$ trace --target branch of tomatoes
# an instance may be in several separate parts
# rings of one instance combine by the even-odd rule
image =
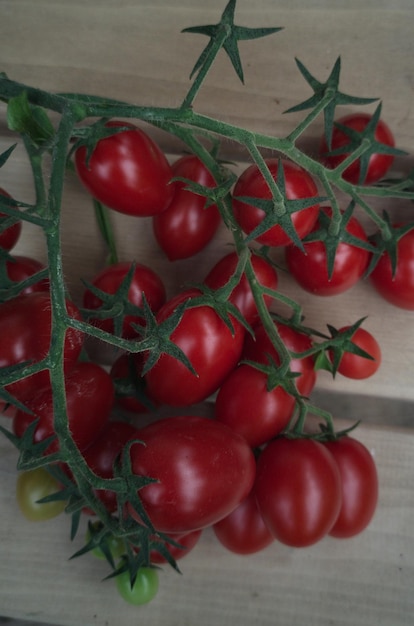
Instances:
[[[359,343],[362,319],[350,327],[338,330],[328,325],[330,337],[303,325],[301,307],[277,291],[277,281],[261,284],[256,271],[260,260],[269,262],[272,247],[296,244],[291,250],[309,254],[309,246],[323,242],[326,248],[328,281],[332,285],[339,246],[350,244],[372,256],[371,271],[386,249],[395,276],[397,245],[412,232],[414,223],[395,228],[386,215],[379,216],[367,198],[414,198],[412,183],[375,184],[379,178],[369,170],[371,161],[380,154],[388,167],[394,156],[403,154],[393,144],[380,120],[381,104],[372,116],[334,122],[335,107],[344,104],[366,104],[374,100],[349,96],[339,90],[340,59],[324,84],[316,80],[299,60],[298,67],[315,94],[289,111],[312,110],[288,136],[280,138],[253,132],[197,113],[192,106],[220,49],[224,49],[241,81],[243,77],[237,42],[278,32],[279,28],[249,29],[234,25],[235,0],[230,0],[218,24],[186,29],[211,38],[193,69],[194,82],[178,108],[139,107],[114,100],[76,94],[52,94],[0,77],[0,96],[8,105],[8,127],[22,136],[32,168],[36,199],[32,206],[1,195],[0,208],[5,217],[2,232],[21,220],[40,226],[45,235],[48,255],[49,297],[37,298],[41,312],[48,311],[49,335],[44,349],[24,363],[2,368],[3,399],[12,402],[10,386],[43,374],[52,391],[32,391],[15,405],[22,423],[23,404],[35,416],[40,403],[49,407],[49,424],[42,424],[46,437],[40,443],[34,438],[41,421],[31,421],[19,436],[9,437],[21,451],[19,467],[34,470],[60,462],[72,478],[55,471],[61,489],[48,500],[67,498],[67,510],[73,514],[75,533],[82,509],[92,510],[100,520],[80,554],[99,547],[117,576],[128,572],[132,587],[140,571],[154,562],[154,551],[176,567],[172,549],[182,542],[181,534],[189,529],[170,512],[152,518],[138,493],[156,487],[150,465],[141,465],[146,449],[157,445],[169,463],[171,459],[162,442],[182,435],[183,423],[200,435],[199,420],[170,421],[165,427],[161,420],[147,430],[137,431],[126,428],[107,474],[102,475],[86,460],[92,449],[83,444],[71,416],[75,414],[71,391],[81,380],[110,391],[89,412],[106,418],[112,407],[113,390],[103,371],[78,362],[83,336],[88,335],[124,351],[136,359],[149,391],[157,402],[187,406],[203,400],[217,391],[216,422],[230,424],[235,413],[247,412],[246,377],[254,378],[283,407],[283,423],[264,437],[243,426],[244,446],[220,430],[220,441],[202,431],[203,445],[210,441],[215,451],[223,451],[223,442],[237,448],[240,465],[236,472],[248,474],[245,482],[220,511],[221,517],[235,509],[251,487],[254,463],[250,448],[283,446],[290,440],[336,443],[351,431],[336,433],[331,416],[308,401],[317,367],[340,373],[347,354],[378,366],[380,357],[374,344]],[[88,285],[92,294],[102,301],[99,307],[74,311],[68,301],[62,267],[60,220],[64,181],[69,163],[95,198],[104,236],[116,263],[115,243],[103,204],[124,213],[161,218],[173,201],[173,183],[187,185],[180,190],[202,197],[204,210],[214,205],[232,237],[235,252],[224,278],[207,277],[206,285],[193,287],[168,303],[157,315],[145,296],[139,305],[128,300],[136,266],[127,267],[116,289],[108,295],[98,285]],[[101,199],[90,174],[100,146],[136,139],[140,148],[157,154],[156,196],[138,201],[122,203],[119,194],[104,193]],[[151,124],[179,138],[212,179],[194,182],[182,161],[174,174],[160,151],[143,132],[129,122],[134,119]],[[193,379],[204,380],[203,363],[180,347],[178,339],[185,319],[199,334],[205,325],[222,327],[213,349],[225,363],[221,371],[217,362],[207,370],[214,382],[191,391]],[[253,164],[238,178],[219,157],[218,145],[223,139],[241,145]],[[297,141],[320,114],[324,114],[324,146],[319,160],[298,148]],[[356,205],[365,212],[379,231],[369,242],[350,229]],[[8,281],[2,287],[5,300],[17,305],[17,293],[36,282],[32,279]],[[235,293],[244,278],[254,304],[252,317],[239,309]],[[106,543],[112,536],[123,542],[123,562],[116,565]],[[172,362],[181,374],[185,393],[177,399],[176,381],[169,382]],[[290,319],[269,312],[271,302],[282,302],[292,310]],[[306,431],[308,414],[317,414],[324,422],[317,434]],[[227,397],[236,395],[241,404],[231,411],[223,411]],[[350,198],[346,211],[339,209],[338,191]],[[241,352],[246,330],[256,343]],[[289,333],[302,335],[300,348],[286,339]],[[206,514],[197,523],[200,528],[213,523],[214,518]],[[13,146],[0,156],[0,166],[13,155]],[[49,120],[49,111],[60,115],[56,130]],[[132,317],[129,337],[124,336],[125,318]],[[258,352],[259,320],[265,348]],[[290,190],[300,179],[301,190],[291,198]],[[115,495],[115,503],[101,500],[102,493]],[[329,516],[330,523],[338,513],[339,498]],[[261,150],[271,150],[277,157],[266,160]],[[45,177],[44,161],[51,156],[51,168]],[[114,327],[107,329],[98,323],[110,319]],[[350,141],[339,146],[341,133]],[[18,302],[23,311],[29,301],[23,299]],[[318,233],[311,230],[319,215]],[[319,204],[327,202],[331,205],[319,212]],[[386,133],[378,139],[377,128]],[[254,214],[246,221],[246,210]]]

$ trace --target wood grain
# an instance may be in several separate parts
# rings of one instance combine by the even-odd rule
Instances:
[[[5,440],[0,442],[0,506],[3,536],[0,546],[0,614],[67,626],[122,626],[143,618],[148,626],[167,626],[221,623],[264,626],[277,623],[286,626],[411,626],[414,609],[414,499],[412,487],[414,448],[413,428],[395,428],[403,409],[405,423],[412,426],[414,339],[412,315],[379,300],[369,283],[362,283],[348,293],[328,300],[303,294],[280,272],[280,291],[301,301],[308,324],[323,330],[327,324],[344,325],[368,314],[366,325],[379,339],[384,353],[383,365],[376,377],[361,384],[320,375],[317,398],[348,420],[370,418],[358,431],[358,437],[375,452],[382,484],[379,511],[368,531],[354,540],[342,542],[329,539],[312,548],[299,551],[276,546],[254,557],[235,557],[221,550],[210,531],[205,532],[199,547],[182,562],[183,576],[162,572],[160,597],[150,606],[137,610],[126,606],[112,591],[111,582],[99,582],[107,573],[95,559],[67,560],[79,543],[69,544],[67,519],[34,526],[22,520],[14,501],[15,452]],[[410,0],[350,0],[334,3],[330,0],[238,0],[236,23],[252,26],[285,26],[283,31],[259,42],[242,42],[239,47],[245,70],[245,86],[238,82],[225,55],[221,55],[195,105],[199,111],[249,129],[284,136],[296,125],[300,115],[283,115],[284,110],[310,96],[310,90],[298,72],[293,58],[298,57],[316,77],[325,81],[338,55],[342,61],[342,90],[350,94],[381,97],[384,117],[392,128],[399,146],[412,152],[414,144],[413,52],[414,3]],[[208,3],[195,0],[88,0],[0,0],[0,69],[16,80],[48,90],[98,94],[144,105],[178,106],[187,92],[191,68],[207,39],[179,32],[191,25],[217,22],[225,3],[217,0]],[[74,176],[67,179],[63,206],[63,255],[66,280],[75,300],[81,300],[81,278],[90,279],[104,262],[105,251],[99,241],[89,199]],[[228,249],[229,235],[222,229],[213,244],[195,260],[168,263],[155,244],[150,221],[113,215],[113,222],[122,258],[147,262],[164,276],[171,295],[189,280],[201,280],[216,259]],[[32,179],[22,145],[0,172],[0,184],[22,200],[32,200]],[[26,224],[16,251],[45,260],[43,240],[36,228]],[[14,141],[6,126],[4,105],[0,107],[0,153]],[[181,147],[164,134],[152,131],[172,160]],[[314,151],[323,126],[321,119],[300,145]],[[412,203],[398,202],[389,207],[382,201],[377,208],[393,208],[398,217],[412,214]],[[225,144],[225,153],[244,167],[246,156],[236,145]],[[396,173],[409,172],[413,166],[413,157],[397,159]]]

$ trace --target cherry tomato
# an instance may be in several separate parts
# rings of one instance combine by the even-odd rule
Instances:
[[[397,263],[395,275],[393,275],[390,257],[387,252],[383,252],[377,264],[369,276],[372,284],[378,293],[387,301],[400,308],[408,310],[414,310],[414,229],[409,231],[398,240],[397,247]]]
[[[331,531],[338,517],[342,501],[342,493],[340,472],[334,458],[323,444],[311,439],[290,439],[282,437],[271,441],[260,455],[257,464],[257,473],[255,485],[257,504],[266,525],[276,539],[285,544],[295,547],[304,547],[316,543]]]
[[[92,442],[83,452],[83,456],[93,472],[102,478],[113,478],[113,471],[115,462],[121,454],[127,442],[138,437],[138,430],[128,423],[119,421],[110,421],[105,425],[103,429]],[[105,505],[109,512],[113,512],[117,510],[117,497],[114,491],[100,489],[95,492],[98,497]]]
[[[261,323],[254,327],[254,335],[246,334],[245,342],[242,355],[244,359],[266,364],[270,357],[276,364],[280,364],[280,357],[268,335],[265,328]],[[308,356],[303,358],[292,358],[290,362],[290,371],[300,375],[294,379],[298,392],[304,396],[309,396],[315,385],[317,376],[314,367],[313,356]],[[312,340],[306,335],[284,324],[274,321],[275,325],[281,339],[285,346],[290,352],[297,353],[302,353],[308,350],[312,347]]]
[[[342,357],[337,370],[339,373],[348,378],[355,379],[364,379],[374,375],[380,366],[382,358],[380,346],[373,335],[363,328],[359,327],[355,332],[351,340],[354,343],[360,348],[372,356],[372,360],[350,352],[345,352]],[[346,330],[350,327],[346,326],[340,329],[340,331]]]
[[[186,188],[187,184],[181,181],[175,181],[171,184],[174,190],[173,198],[167,209],[160,214],[153,217],[153,229],[156,240],[170,261],[191,257],[205,248],[214,236],[221,222],[221,216],[216,205],[205,206],[207,200],[205,196],[196,193]],[[195,182],[205,187],[216,187],[215,180],[201,161],[195,155],[186,155],[177,160],[172,166],[172,177],[181,177]]]
[[[25,518],[31,521],[42,521],[51,519],[61,514],[64,510],[67,503],[61,500],[57,500],[41,503],[39,501],[46,497],[56,493],[60,490],[60,485],[44,467],[40,467],[35,469],[25,471],[18,474],[16,486],[16,496],[19,507]]]
[[[387,172],[393,163],[394,155],[375,153],[370,156],[367,172],[364,179],[361,183],[360,178],[360,159],[356,160],[344,170],[342,177],[349,182],[354,184],[371,184],[381,179]],[[341,125],[358,132],[363,132],[369,122],[372,118],[372,115],[367,113],[352,113],[337,120]],[[325,166],[333,169],[342,163],[349,154],[328,155],[329,150],[324,136],[321,141],[320,150],[320,157]],[[395,143],[393,135],[389,128],[384,121],[380,119],[375,130],[375,140],[380,143],[393,147]],[[336,150],[347,146],[351,141],[349,136],[339,128],[334,126],[331,144],[331,151]]]
[[[11,226],[10,226],[4,230],[0,230],[0,248],[2,248],[9,251],[15,246],[20,237],[21,232],[22,228],[22,221],[17,221]],[[0,195],[6,196],[7,198],[11,198],[10,194],[7,193],[4,189],[0,187]],[[10,218],[5,214],[0,212],[0,226],[2,221]]]
[[[252,324],[259,316],[252,292],[247,277],[243,274],[238,284],[233,290],[229,299],[239,310],[249,324]],[[238,256],[236,252],[231,252],[220,259],[207,275],[204,282],[207,286],[213,289],[218,289],[226,284],[230,278],[235,272],[238,260]],[[258,283],[263,286],[273,290],[277,290],[278,280],[277,272],[274,267],[263,258],[256,254],[252,253],[251,259],[252,267]],[[263,295],[263,301],[269,309],[273,299],[268,295]]]
[[[0,304],[0,335],[2,339],[0,346],[0,368],[29,361],[36,362],[46,357],[49,350],[51,338],[51,301],[48,293],[39,292],[19,296]],[[38,373],[7,386],[7,390],[19,399],[41,387],[49,384],[49,374],[46,369]],[[66,333],[64,355],[66,371],[75,363],[79,356],[83,345],[83,334],[77,330],[69,328]],[[81,319],[78,308],[68,299],[66,303],[68,314],[75,319]]]
[[[358,534],[366,528],[374,516],[378,500],[378,476],[374,460],[368,449],[360,442],[348,436],[344,436],[339,439],[324,444],[333,456],[340,470],[342,489],[342,505],[337,519],[329,534],[339,538],[347,538]]]
[[[274,538],[265,524],[257,506],[256,497],[254,487],[247,497],[241,502],[239,506],[226,517],[213,525],[213,530],[220,543],[228,550],[234,553],[245,555],[259,552],[274,542]]]
[[[196,416],[176,416],[162,419],[140,429],[139,437],[145,444],[136,443],[131,446],[131,458],[132,470],[135,475],[154,478],[158,481],[145,486],[138,491],[142,503],[156,530],[168,533],[184,533],[214,524],[235,509],[251,490],[255,475],[255,461],[253,453],[244,439],[222,424],[213,420]],[[136,514],[131,508],[131,514],[137,518]]]
[[[151,309],[155,312],[164,304],[166,297],[165,285],[155,271],[143,264],[136,264],[128,292],[128,301],[136,307],[142,308],[144,295]],[[103,269],[92,281],[92,285],[102,291],[111,295],[116,293],[133,265],[129,262],[119,262]],[[130,325],[143,323],[142,316],[130,314],[124,317],[122,325],[122,336],[126,338],[136,337],[139,333]],[[83,305],[85,309],[93,310],[98,309],[102,306],[102,300],[87,288],[83,296]],[[114,333],[114,323],[112,318],[100,319],[92,317],[91,322],[96,326],[110,333]]]
[[[117,405],[128,411],[139,414],[148,412],[149,400],[146,396],[145,380],[142,376],[142,372],[144,363],[144,353],[123,353],[113,362],[110,372],[111,377],[115,384],[116,400]],[[131,385],[132,391],[126,395],[122,393],[118,393],[118,385]]]
[[[197,375],[193,374],[185,365],[173,356],[163,353],[157,362],[148,372],[145,377],[149,396],[159,403],[174,406],[188,406],[204,400],[217,390],[231,370],[236,366],[242,351],[245,329],[234,319],[234,334],[211,306],[205,305],[198,305],[185,310],[179,323],[170,336],[171,341],[181,349],[190,361]],[[195,298],[199,293],[196,289],[190,289],[174,297],[161,308],[157,316],[157,321],[161,322],[167,319],[177,306],[189,298]]]
[[[37,260],[30,257],[20,255],[16,255],[7,260],[6,265],[7,274],[9,279],[17,283],[25,280],[40,271],[45,269],[45,265]],[[49,292],[49,280],[46,278],[26,287],[20,291],[20,295],[29,294],[35,292]]]
[[[303,242],[304,252],[294,245],[286,247],[285,256],[288,270],[301,287],[307,291],[316,295],[327,296],[339,294],[351,288],[363,275],[368,265],[370,254],[367,250],[344,241],[339,244],[336,250],[332,276],[328,277],[327,251],[323,241]],[[346,231],[363,242],[367,243],[368,239],[362,226],[355,217],[351,217],[346,227]],[[314,230],[319,228],[318,222]]]
[[[271,191],[257,166],[253,163],[241,175],[236,183],[233,193],[233,208],[235,217],[245,233],[250,234],[264,219],[266,213],[262,209],[237,199],[239,197],[249,197],[269,200],[273,197]],[[282,165],[285,179],[286,199],[291,200],[316,197],[318,193],[317,187],[312,177],[304,170],[292,162],[286,161],[280,161]],[[318,217],[319,204],[291,213],[291,219],[298,236],[301,240],[311,231]],[[269,246],[285,246],[293,242],[281,226],[277,224],[255,239],[260,243]],[[279,160],[274,158],[265,160],[273,177],[276,181],[279,166]]]
[[[114,401],[114,390],[111,378],[107,372],[97,364],[89,362],[80,362],[73,366],[67,375],[65,381],[67,413],[70,430],[75,443],[81,451],[86,449],[99,435],[108,421]],[[19,409],[13,420],[13,431],[18,437],[22,437],[27,428],[35,419],[39,418],[34,435],[34,442],[42,441],[54,434],[54,427],[53,396],[51,387],[49,385],[34,392],[26,400],[25,404],[31,413]],[[59,444],[55,438],[48,447],[45,453],[49,453],[59,450]]]
[[[116,588],[123,599],[130,604],[138,606],[149,603],[157,595],[159,584],[159,579],[157,569],[146,567],[141,567],[138,571],[135,581],[131,586],[130,575],[128,571],[121,573],[115,577]]]
[[[150,216],[160,213],[166,209],[172,199],[173,189],[169,184],[172,176],[171,168],[164,154],[152,139],[143,131],[132,124],[119,121],[107,122],[107,127],[127,127],[126,131],[121,131],[98,141],[88,162],[86,158],[87,153],[85,145],[75,151],[75,166],[80,179],[91,195],[108,207],[125,214],[136,216]]]
[[[289,423],[295,406],[294,396],[289,395],[281,385],[269,390],[267,388],[268,379],[266,374],[247,364],[241,364],[230,373],[218,391],[215,403],[215,418],[242,436],[252,448],[265,443],[285,429]]]

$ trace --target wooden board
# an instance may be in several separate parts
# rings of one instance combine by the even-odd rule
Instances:
[[[124,604],[101,579],[106,573],[94,559],[66,560],[76,547],[70,544],[66,519],[31,526],[20,517],[14,499],[15,453],[6,441],[0,440],[0,503],[3,537],[0,547],[0,614],[62,625],[125,625],[143,617],[149,626],[204,625],[214,623],[300,626],[313,625],[407,626],[412,624],[414,575],[414,500],[412,486],[414,447],[411,404],[414,399],[414,327],[411,314],[380,301],[369,284],[358,285],[350,293],[327,300],[304,295],[281,272],[280,289],[302,302],[308,323],[322,330],[326,324],[343,325],[368,314],[367,327],[380,339],[385,363],[373,379],[360,384],[321,375],[318,385],[318,399],[346,420],[361,419],[370,422],[358,430],[358,437],[375,452],[381,479],[381,496],[378,514],[367,532],[350,542],[326,541],[310,549],[296,551],[278,546],[254,557],[235,557],[223,552],[210,532],[206,532],[199,547],[183,563],[183,577],[165,570],[158,599],[149,607],[134,610]],[[310,90],[298,72],[293,57],[298,57],[320,81],[326,79],[338,55],[342,60],[343,91],[357,95],[382,97],[384,117],[393,129],[399,146],[414,152],[413,64],[414,5],[412,0],[376,1],[279,0],[238,1],[236,23],[252,26],[285,26],[284,31],[260,42],[241,42],[240,50],[245,69],[245,87],[238,82],[225,55],[221,55],[195,105],[199,111],[257,131],[286,135],[300,117],[282,112],[310,95]],[[205,4],[196,0],[88,0],[0,0],[0,69],[16,80],[49,90],[94,93],[145,105],[178,106],[189,86],[188,74],[207,39],[179,32],[183,27],[217,22],[225,3],[217,0]],[[66,278],[73,297],[79,301],[82,291],[81,277],[89,280],[103,263],[105,251],[99,242],[89,200],[73,176],[66,184],[64,210],[64,261]],[[223,230],[196,262],[183,260],[171,266],[159,251],[153,238],[150,220],[135,220],[118,215],[112,217],[122,258],[148,262],[166,278],[171,295],[187,281],[201,279],[214,262],[227,249],[228,235]],[[21,146],[0,173],[0,184],[22,199],[32,199],[31,175]],[[44,259],[43,241],[36,229],[27,225],[16,251]],[[0,107],[0,152],[14,142],[5,124],[5,108]],[[173,159],[181,148],[162,133],[153,134]],[[320,119],[302,144],[314,150],[323,126]],[[413,166],[412,156],[398,159],[395,170],[408,173]],[[231,145],[226,145],[227,154],[242,164],[246,155]],[[413,212],[411,203],[399,202],[393,206],[398,216]]]

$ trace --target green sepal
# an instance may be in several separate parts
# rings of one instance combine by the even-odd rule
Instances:
[[[387,254],[390,260],[392,276],[395,276],[398,262],[398,243],[401,238],[409,232],[414,229],[414,221],[410,222],[401,226],[393,226],[389,214],[384,210],[383,217],[385,226],[382,231],[371,236],[370,240],[374,247],[374,251],[371,257],[370,263],[365,274],[366,278],[374,270],[379,260],[383,254]]]
[[[327,144],[330,149],[331,145],[336,106],[341,105],[363,105],[375,102],[379,98],[365,98],[352,96],[339,91],[339,82],[341,67],[341,58],[338,57],[330,74],[327,80],[323,83],[316,79],[303,64],[299,59],[295,59],[298,68],[304,78],[314,91],[314,95],[299,104],[292,107],[285,111],[285,113],[299,112],[308,109],[316,108],[325,98],[327,103],[324,109],[324,133]]]
[[[219,23],[212,25],[196,26],[183,29],[182,32],[206,35],[210,39],[208,44],[203,50],[196,62],[191,72],[190,79],[207,64],[209,64],[210,53],[219,40],[223,39],[221,46],[226,52],[237,75],[242,83],[244,82],[244,75],[238,47],[238,41],[256,39],[264,37],[282,30],[282,27],[273,27],[255,28],[241,27],[234,24],[234,16],[236,0],[229,0],[223,12]]]

